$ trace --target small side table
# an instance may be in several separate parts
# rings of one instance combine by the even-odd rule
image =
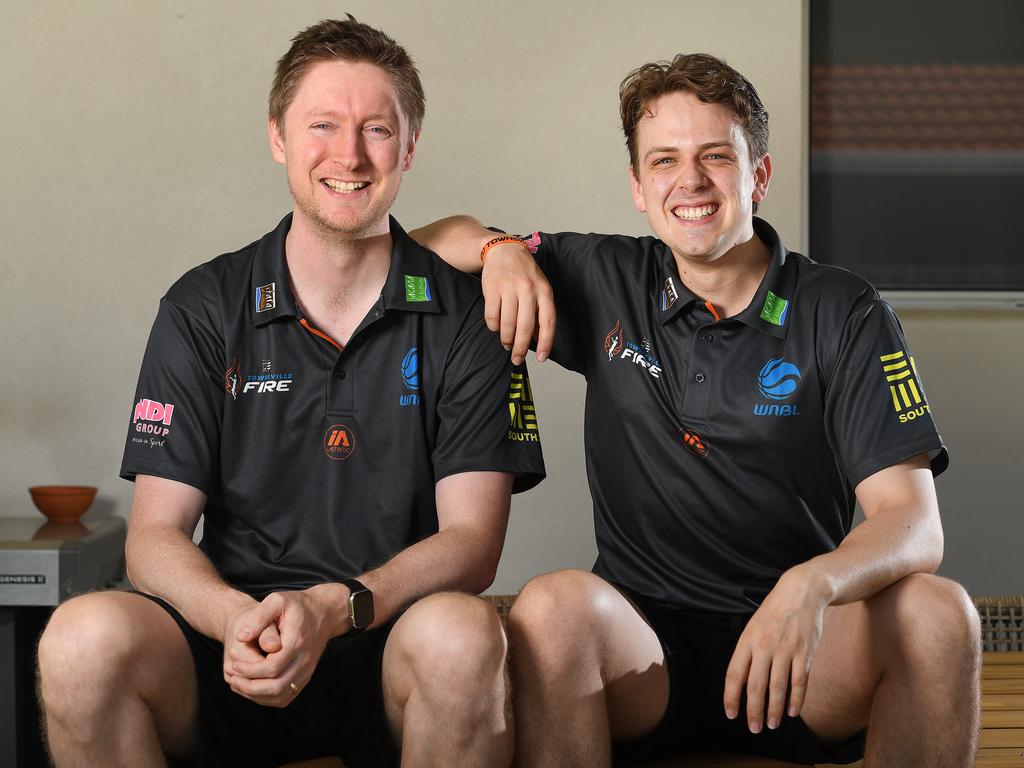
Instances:
[[[54,607],[74,595],[115,585],[124,578],[125,521],[121,517],[105,516],[72,524],[58,525],[37,517],[0,517],[0,766],[45,767],[47,763],[39,729],[39,715],[35,691],[35,651],[39,636]]]

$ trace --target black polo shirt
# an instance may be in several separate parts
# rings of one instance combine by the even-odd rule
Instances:
[[[291,291],[284,248],[292,216],[288,215],[275,230],[249,246],[191,270],[173,286],[161,302],[143,362],[120,475],[154,475],[187,483],[207,493],[202,548],[228,583],[259,597],[276,589],[297,589],[358,575],[438,530],[434,484],[448,475],[471,471],[498,471],[516,474],[515,491],[538,484],[544,473],[535,412],[526,368],[512,368],[499,340],[483,323],[479,281],[455,271],[413,241],[392,218],[393,258],[382,294],[343,350],[303,318]]]
[[[769,224],[755,218],[755,233],[773,252],[770,266],[749,308],[726,320],[681,284],[670,248],[653,237],[535,233],[527,242],[554,288],[558,320],[552,359],[588,378],[584,441],[599,553],[594,572],[662,602],[703,610],[746,613],[756,608],[787,568],[834,549],[850,530],[855,504],[854,487],[868,475],[918,454],[930,453],[935,475],[947,466],[947,455],[931,417],[921,380],[895,314],[868,283],[844,270],[819,264],[785,249]]]

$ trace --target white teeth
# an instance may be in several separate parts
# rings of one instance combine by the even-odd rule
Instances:
[[[331,179],[323,179],[324,184],[336,192],[349,193],[364,188],[369,182],[342,182]]]
[[[716,212],[719,207],[717,204],[710,204],[699,207],[679,207],[673,210],[673,214],[677,217],[687,220],[696,220],[710,215]]]

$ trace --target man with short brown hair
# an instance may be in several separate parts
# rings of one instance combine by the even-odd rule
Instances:
[[[735,751],[810,764],[855,761],[865,752],[869,766],[971,766],[978,722],[979,627],[977,614],[961,586],[933,575],[942,557],[943,538],[933,480],[948,460],[896,315],[871,286],[849,272],[821,265],[786,249],[771,226],[752,215],[768,191],[773,165],[767,152],[768,114],[749,81],[717,58],[697,53],[642,66],[623,80],[620,101],[633,199],[658,238],[566,233],[497,238],[470,218],[452,218],[413,232],[417,239],[466,271],[482,268],[487,321],[520,361],[539,327],[536,350],[588,379],[585,441],[599,555],[592,573],[570,570],[540,575],[527,584],[511,611],[510,630],[516,698],[517,759],[526,766],[600,766],[703,751]],[[866,521],[852,528],[855,501],[863,508]]]
[[[40,686],[51,753],[56,765],[135,766],[163,765],[166,756],[196,760],[200,765],[272,766],[322,755],[340,755],[348,766],[499,766],[511,763],[513,742],[503,631],[495,611],[474,595],[491,584],[502,549],[511,492],[539,483],[544,470],[525,368],[514,368],[483,322],[478,285],[414,243],[389,214],[404,172],[411,169],[424,108],[418,74],[408,54],[386,34],[350,19],[323,22],[300,33],[278,65],[268,123],[272,155],[285,166],[295,206],[273,231],[246,248],[194,268],[162,299],[142,367],[121,473],[136,484],[126,549],[128,573],[138,592],[104,592],[75,598],[57,609],[39,644]],[[198,548],[191,539],[201,515],[205,533]]]

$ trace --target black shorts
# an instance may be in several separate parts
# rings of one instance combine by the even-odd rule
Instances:
[[[347,768],[391,766],[398,765],[398,752],[391,737],[384,712],[381,676],[384,647],[393,622],[379,628],[330,639],[310,681],[286,708],[262,706],[233,692],[223,678],[223,645],[193,629],[171,605],[153,596],[143,595],[160,605],[174,618],[189,644],[193,656],[198,687],[199,753],[194,763],[178,762],[182,765],[197,764],[200,768],[275,767],[289,762],[328,756],[340,756]]]
[[[864,732],[838,744],[821,744],[800,717],[784,716],[779,728],[752,735],[747,726],[743,705],[735,721],[725,717],[723,701],[726,671],[739,638],[751,616],[697,612],[665,605],[639,595],[620,585],[614,585],[635,603],[645,615],[660,640],[666,657],[670,688],[668,705],[663,719],[653,731],[640,739],[615,746],[615,765],[626,765],[697,753],[725,752],[754,755],[802,764],[829,763],[845,764],[857,761],[863,756]]]

